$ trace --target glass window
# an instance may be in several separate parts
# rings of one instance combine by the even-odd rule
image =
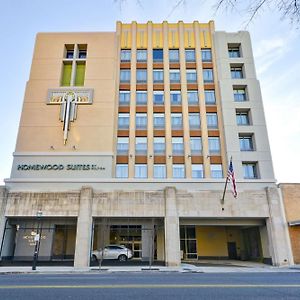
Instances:
[[[121,69],[123,70],[120,70],[120,82],[122,83],[127,82],[125,83],[130,82],[130,70],[125,69]]]
[[[201,164],[192,164],[192,178],[203,178],[204,176],[203,169],[203,165]]]
[[[128,178],[128,164],[117,164],[116,167],[116,177],[119,178]]]
[[[208,137],[209,151],[210,154],[219,154],[220,152],[220,141],[219,137]]]
[[[154,154],[157,155],[164,155],[165,153],[165,138],[163,137],[154,137]]]
[[[181,105],[181,92],[179,91],[170,91],[171,105]]]
[[[186,75],[187,83],[196,83],[197,81],[197,75],[196,70],[186,70]]]
[[[198,91],[187,91],[188,103],[188,104],[193,105],[198,104],[199,100],[198,102]]]
[[[237,58],[241,57],[240,52],[240,47],[238,46],[234,46],[228,45],[228,53],[230,58]]]
[[[257,163],[242,163],[244,175],[245,180],[246,179],[257,179],[258,177],[257,167]]]
[[[118,118],[118,128],[121,129],[128,129],[129,127],[129,113],[119,113]]]
[[[164,75],[163,70],[158,69],[154,69],[156,70],[153,70],[153,82],[156,83],[163,83],[164,79]]]
[[[211,69],[203,69],[203,79],[204,83],[212,83],[214,81],[213,74],[213,70]]]
[[[184,153],[184,149],[183,138],[181,137],[172,137],[172,151],[173,155],[183,155]]]
[[[136,76],[137,74],[136,81],[137,79],[137,83],[146,83],[147,81],[147,70],[143,69],[137,69]]]
[[[154,91],[153,94],[153,104],[156,105],[164,105],[164,92],[162,91]]]
[[[78,58],[81,59],[85,59],[87,55],[87,50],[80,49],[78,53]]]
[[[147,165],[145,164],[136,164],[135,167],[135,178],[147,178]]]
[[[135,151],[136,155],[146,155],[147,153],[147,137],[136,137],[135,142]]]
[[[128,154],[129,144],[129,138],[127,137],[118,137],[117,142],[117,154],[120,155],[126,155]]]
[[[172,129],[182,129],[182,124],[183,126],[182,119],[182,114],[180,113],[171,113],[171,121]]]
[[[130,103],[130,91],[120,91],[119,94],[119,105],[129,105]]]
[[[153,121],[155,130],[156,129],[163,129],[165,126],[165,117],[164,113],[154,113],[153,116],[154,120]]]
[[[185,178],[185,169],[183,164],[173,164],[173,178]]]
[[[66,58],[68,59],[72,59],[74,56],[74,50],[73,49],[71,50],[67,50],[66,53]]]
[[[170,49],[169,52],[169,61],[172,62],[179,62],[179,50],[177,49]]]
[[[121,57],[120,55],[121,62],[129,62],[131,59],[131,50],[126,50],[122,49],[121,52]]]
[[[194,62],[196,59],[195,54],[195,50],[193,49],[185,49],[185,56],[186,62]]]
[[[137,62],[146,62],[147,60],[147,50],[143,49],[137,49]]]
[[[205,103],[208,104],[215,104],[216,102],[215,95],[215,91],[213,90],[206,90],[204,91],[205,97]]]
[[[154,164],[153,173],[153,177],[156,178],[166,178],[166,165],[164,164]]]
[[[153,52],[153,61],[155,62],[159,62],[163,61],[163,49],[154,49]]]
[[[171,71],[170,69],[170,83],[180,83],[180,70],[176,69],[172,69]]]
[[[210,165],[211,173],[211,177],[214,178],[222,178],[223,176],[222,165],[220,164],[212,164]]]
[[[190,137],[190,146],[191,154],[194,155],[200,155],[202,152],[202,142],[201,137]]]
[[[238,111],[237,109],[236,114],[237,125],[250,125],[249,112],[250,111]]]
[[[198,113],[189,113],[189,123],[190,129],[196,129],[200,128],[200,114]]]
[[[147,129],[147,114],[145,113],[136,113],[136,129]]]
[[[253,143],[253,136],[251,135],[239,135],[239,139],[240,149],[242,151],[252,151],[254,150]]]
[[[238,102],[242,102],[247,100],[246,97],[246,93],[245,88],[233,88],[234,100],[234,101]]]
[[[217,113],[206,113],[207,123],[207,127],[210,129],[218,128],[218,122]]]
[[[207,62],[211,62],[212,60],[212,56],[211,49],[201,49],[201,53],[202,61]]]
[[[234,79],[242,79],[243,77],[243,70],[241,66],[237,67],[232,67],[230,68],[231,72],[231,78]]]
[[[136,91],[136,104],[139,105],[146,105],[147,103],[147,91]]]

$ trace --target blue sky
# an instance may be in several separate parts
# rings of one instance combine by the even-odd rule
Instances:
[[[149,20],[160,23],[164,20],[176,23],[179,19],[189,23],[197,19],[201,22],[207,22],[211,19],[215,20],[216,30],[229,31],[245,30],[247,15],[233,9],[221,10],[216,14],[213,5],[215,0],[185,0],[184,4],[172,10],[178,0],[125,0],[121,1],[107,0],[87,0],[83,1],[69,0],[53,0],[49,2],[38,0],[2,0],[0,24],[1,32],[1,43],[0,52],[2,59],[0,110],[1,127],[0,132],[0,185],[4,178],[9,178],[12,161],[12,154],[15,148],[18,127],[26,83],[29,77],[30,68],[36,32],[101,31],[114,31],[117,19],[123,22],[130,22],[134,19],[138,22],[145,22]],[[261,84],[263,98],[276,179],[280,182],[300,182],[300,173],[297,169],[300,165],[300,30],[290,24],[288,20],[281,20],[280,14],[275,10],[264,9],[247,28],[251,34],[258,78]]]

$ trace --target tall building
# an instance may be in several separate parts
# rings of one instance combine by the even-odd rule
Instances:
[[[29,80],[27,84],[11,174],[1,189],[1,253],[2,262],[31,260],[36,244],[39,249],[39,261],[63,262],[74,259],[74,266],[80,268],[89,267],[91,251],[109,245],[124,245],[132,250],[135,261],[154,259],[170,266],[180,265],[181,260],[195,260],[205,258],[224,258],[260,261],[276,265],[291,264],[292,258],[281,200],[275,182],[259,84],[256,77],[249,33],[244,31],[230,33],[215,31],[213,23],[174,23],[127,24],[117,23],[116,32],[70,33],[38,33]],[[238,195],[235,199],[229,189],[222,198],[230,157],[234,166]]]

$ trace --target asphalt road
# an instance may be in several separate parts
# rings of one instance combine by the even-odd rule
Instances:
[[[103,273],[75,274],[0,274],[0,299],[10,300],[15,299],[27,300],[42,299],[48,300],[49,299],[62,300],[71,299],[102,299],[126,300],[140,299],[144,300],[153,299],[162,299],[166,300],[173,299],[203,299],[207,300],[212,299],[240,299],[273,299],[300,299],[300,273],[224,273],[220,274],[204,273],[174,273],[147,271],[143,273]]]

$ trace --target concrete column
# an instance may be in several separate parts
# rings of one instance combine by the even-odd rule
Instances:
[[[92,204],[93,192],[92,188],[88,187],[82,187],[80,195],[80,200],[77,224],[76,243],[75,250],[74,267],[80,269],[88,268],[89,266],[90,258],[92,226]]]
[[[153,237],[154,232],[154,228],[152,224],[146,224],[142,225],[142,260],[145,261],[149,261],[151,255],[153,260],[153,256],[154,244],[153,246],[154,240],[154,235]]]
[[[7,191],[5,187],[0,187],[0,246],[2,243],[2,241],[4,234],[6,220],[5,213],[7,201]],[[1,261],[1,256],[0,259]]]
[[[159,226],[157,230],[157,260],[160,261],[164,261],[164,250],[165,246],[164,237],[164,230],[163,228]]]
[[[165,260],[167,266],[179,266],[181,262],[180,253],[180,246],[179,225],[179,218],[177,212],[176,195],[176,191],[175,187],[166,187],[165,190]]]

